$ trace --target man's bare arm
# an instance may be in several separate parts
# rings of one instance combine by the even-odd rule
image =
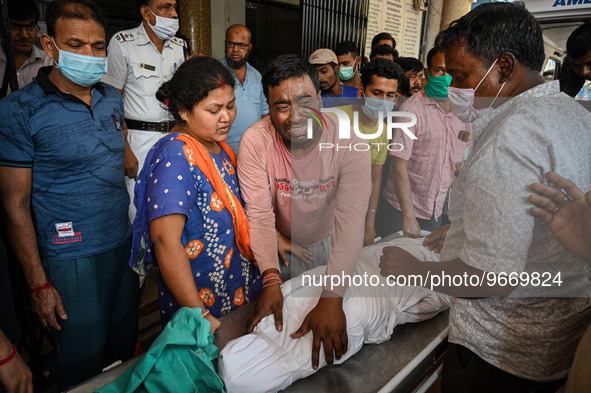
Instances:
[[[380,194],[383,165],[376,164],[372,164],[371,172],[372,188],[366,215],[364,235],[364,245],[370,245],[374,243],[374,239],[376,235],[375,230],[375,221]]]
[[[484,271],[468,265],[458,258],[452,260],[439,262],[425,262],[421,261],[405,250],[396,246],[391,246],[383,248],[383,254],[380,259],[380,274],[384,277],[393,277],[404,276],[408,278],[412,277],[421,276],[422,280],[414,281],[417,285],[458,298],[478,298],[502,296],[507,296],[516,288],[512,284],[502,285],[495,278],[495,273]],[[444,274],[449,277],[474,277],[482,278],[482,285],[471,280],[465,279],[460,282],[454,281],[460,285],[454,285],[451,279],[446,280],[440,279]]]
[[[32,218],[30,205],[32,184],[32,168],[24,168],[0,166],[0,196],[11,245],[22,267],[26,282],[29,288],[36,288],[45,284],[48,280],[42,264],[38,249],[35,230]],[[53,286],[39,291],[31,292],[32,308],[43,327],[51,326],[57,330],[61,329],[55,317],[56,312],[63,319],[67,319],[67,315],[63,307],[60,296]]]
[[[125,122],[123,122],[122,127],[122,131],[125,139],[124,162],[124,175],[137,181],[137,176],[139,172],[139,164],[137,158],[131,149],[128,142],[128,128]],[[122,89],[116,89],[121,95],[122,93]]]
[[[393,176],[396,195],[399,202],[403,218],[403,234],[407,237],[419,237],[421,233],[419,225],[415,217],[414,207],[412,203],[410,180],[408,173],[408,161],[398,157],[394,157],[393,162]]]
[[[7,392],[33,393],[33,387],[32,374],[29,368],[17,352],[12,359],[0,367],[0,389],[3,385]],[[14,349],[13,345],[0,329],[0,359],[5,359],[12,354]]]

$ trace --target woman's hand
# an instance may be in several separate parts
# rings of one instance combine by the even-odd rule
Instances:
[[[204,318],[207,319],[210,323],[210,330],[212,334],[216,332],[221,326],[221,322],[215,317],[208,313],[208,315]]]

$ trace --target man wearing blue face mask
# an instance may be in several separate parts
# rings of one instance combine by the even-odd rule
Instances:
[[[532,14],[525,9],[523,3],[484,3],[454,22],[437,36],[436,45],[443,48],[448,72],[453,78],[448,95],[456,94],[458,113],[470,113],[475,119],[472,124],[474,148],[462,167],[451,194],[450,217],[451,224],[426,239],[427,244],[439,248],[444,241],[440,264],[426,267],[432,276],[442,274],[488,277],[483,292],[476,282],[442,286],[434,289],[455,296],[451,305],[449,342],[442,373],[442,393],[467,392],[491,393],[496,392],[555,392],[563,384],[571,366],[577,344],[591,321],[589,270],[584,260],[571,253],[555,238],[541,219],[530,215],[529,184],[548,182],[544,176],[548,171],[559,172],[586,191],[591,189],[591,114],[559,90],[559,81],[546,83],[540,73],[545,59],[542,29]],[[399,259],[395,249],[382,257],[382,274],[396,274],[397,270],[421,274],[414,258]],[[493,280],[502,277],[535,277],[542,273],[557,280],[551,285],[524,280],[495,286]],[[568,197],[546,206],[553,215],[571,202]]]
[[[376,235],[375,226],[377,210],[380,196],[382,175],[382,170],[387,158],[388,148],[388,142],[386,127],[383,121],[388,112],[394,111],[394,102],[398,88],[398,83],[403,77],[403,69],[392,61],[384,59],[375,59],[363,67],[361,75],[362,88],[358,92],[359,102],[353,105],[343,106],[334,108],[345,112],[353,125],[354,113],[357,113],[358,119],[357,126],[360,132],[367,135],[374,135],[381,130],[380,134],[373,138],[366,141],[371,152],[372,164],[371,170],[372,190],[366,215],[364,234],[364,245],[373,244]]]
[[[187,59],[187,46],[185,41],[175,36],[179,28],[176,0],[136,0],[143,22],[136,28],[116,33],[110,41],[108,49],[108,72],[101,80],[114,86],[121,92],[125,105],[126,145],[124,170],[128,192],[130,196],[129,217],[132,223],[137,212],[133,203],[135,180],[142,167],[147,153],[152,146],[174,126],[173,118],[154,96],[156,92],[163,82],[170,80],[175,71]]]
[[[123,102],[119,93],[111,86],[98,82],[106,70],[106,41],[100,11],[86,0],[60,0],[50,4],[46,11],[47,33],[41,36],[41,44],[55,65],[41,68],[34,81],[0,101],[0,193],[11,245],[22,267],[29,290],[32,309],[41,325],[53,330],[56,347],[57,384],[60,391],[91,377],[116,360],[133,357],[137,335],[138,277],[128,266],[131,230],[127,212],[129,200],[122,171],[125,143],[121,125],[123,121]]]
[[[441,226],[441,217],[447,192],[453,182],[456,165],[460,163],[465,149],[470,144],[469,127],[456,117],[447,98],[447,90],[452,78],[447,74],[443,52],[433,48],[428,52],[426,73],[428,80],[424,90],[418,92],[401,105],[400,110],[414,113],[417,117],[417,124],[409,128],[418,139],[412,139],[405,133],[397,130],[392,140],[401,148],[388,154],[393,157],[390,175],[387,180],[380,209],[378,228],[378,234],[382,236],[402,230],[405,237],[420,237],[421,230],[432,231]]]

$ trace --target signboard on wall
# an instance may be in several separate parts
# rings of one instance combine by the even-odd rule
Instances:
[[[422,11],[418,11],[413,8],[413,0],[369,0],[368,21],[365,50],[365,54],[369,56],[371,49],[371,42],[373,37],[380,32],[389,32],[395,39],[397,44],[396,48],[401,56],[419,57],[420,41],[422,26]]]

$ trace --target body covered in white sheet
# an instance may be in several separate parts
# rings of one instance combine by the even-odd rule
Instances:
[[[285,388],[297,380],[315,373],[310,360],[312,337],[310,333],[299,339],[293,339],[289,336],[298,329],[306,315],[315,305],[322,290],[321,286],[311,286],[308,279],[304,280],[303,276],[316,276],[316,284],[325,271],[325,266],[320,266],[286,282],[282,288],[284,299],[283,311],[284,323],[282,332],[276,330],[272,314],[266,317],[257,325],[252,333],[231,341],[220,353],[219,372],[229,393],[238,392],[275,392]],[[432,262],[439,261],[439,255],[422,246],[423,239],[400,238],[395,240],[364,248],[354,274],[361,276],[367,275],[367,285],[349,287],[344,297],[343,308],[347,319],[348,351],[335,364],[341,364],[360,350],[363,344],[376,344],[389,340],[396,325],[428,319],[449,308],[449,297],[420,287],[387,285],[386,278],[380,276],[378,264],[383,248],[389,246],[401,247],[421,260]],[[371,274],[379,278],[379,284],[375,286],[369,285]],[[324,351],[320,350],[319,368],[325,366]],[[372,282],[378,282],[376,277]]]

